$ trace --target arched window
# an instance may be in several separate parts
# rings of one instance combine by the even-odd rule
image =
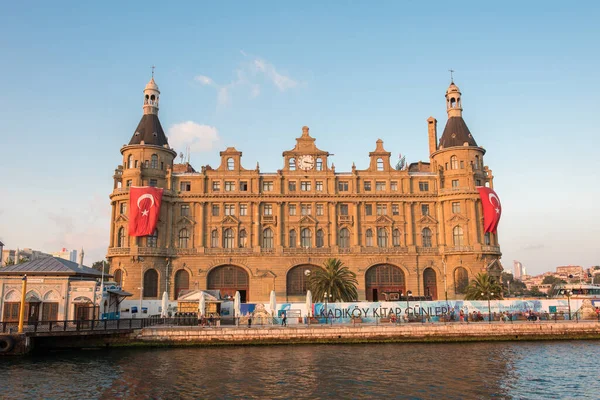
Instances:
[[[377,171],[383,171],[384,169],[384,162],[382,158],[378,158],[377,161]]]
[[[234,167],[235,163],[233,158],[228,158],[227,163],[227,170],[232,171],[234,170]]]
[[[457,156],[453,155],[450,159],[451,167],[452,170],[458,169],[458,160]]]
[[[309,228],[305,228],[301,230],[301,246],[304,248],[308,248],[312,246],[312,233],[310,229]]]
[[[149,269],[144,273],[143,286],[143,297],[154,297],[154,298],[158,297],[158,272],[154,269]]]
[[[456,101],[454,97],[451,97],[450,100],[450,106],[451,108],[455,108],[456,106]]]
[[[263,231],[263,246],[261,247],[269,249],[273,248],[273,231],[269,228],[268,228]]]
[[[491,245],[491,236],[490,232],[486,232],[484,235],[484,245]]]
[[[463,231],[462,227],[458,226],[457,226],[453,228],[453,242],[454,246],[463,246],[464,243],[463,238]]]
[[[406,293],[406,283],[404,272],[398,267],[394,265],[384,264],[380,264],[372,267],[367,270],[365,278],[366,288],[365,294],[368,301],[376,301],[385,300],[387,296],[393,295],[397,300],[402,294]]]
[[[122,286],[122,282],[123,274],[121,269],[118,269],[114,271],[114,281],[118,284],[116,285]]]
[[[322,158],[317,158],[316,163],[316,167],[317,171],[319,171],[323,170],[323,162]]]
[[[388,247],[388,239],[387,230],[384,228],[378,228],[377,232],[378,236],[378,247],[382,247],[383,248]]]
[[[296,162],[295,158],[290,158],[289,161],[289,170],[291,171],[295,171],[296,169]]]
[[[422,231],[422,247],[432,247],[432,242],[431,237],[432,239],[432,233],[430,229],[426,227]]]
[[[476,155],[475,158],[474,169],[479,169],[480,164],[480,160],[478,155]]]
[[[218,231],[215,229],[211,231],[211,247],[213,248],[217,248],[218,246]]]
[[[230,249],[234,248],[234,234],[233,229],[229,228],[228,228],[224,230],[223,237],[223,247],[226,248]]]
[[[184,228],[179,231],[179,248],[188,248],[189,238],[189,233],[187,229]]]
[[[122,227],[118,229],[117,247],[126,247],[127,245],[127,239],[125,233],[125,229],[126,228]]]
[[[469,283],[468,278],[468,273],[466,269],[462,267],[457,267],[454,272],[454,286],[456,294],[464,294]]]
[[[373,245],[373,233],[371,229],[367,229],[366,234],[366,246],[368,247],[372,247]]]
[[[178,299],[178,298],[182,291],[190,289],[189,288],[189,274],[186,270],[182,269],[181,269],[176,272],[175,277],[175,300]]]
[[[309,288],[309,281],[310,277],[315,271],[321,268],[311,265],[304,265],[299,265],[294,267],[289,270],[286,276],[286,294],[289,296],[306,296],[307,291]]]
[[[249,287],[249,277],[247,272],[243,269],[239,267],[231,265],[223,265],[210,270],[207,279],[207,290],[219,290],[222,297],[231,296],[232,299],[237,290],[240,292],[241,302],[244,303],[248,301]]]
[[[127,159],[127,168],[130,169],[128,168],[133,168],[133,155],[129,155]]]
[[[247,234],[245,230],[243,228],[239,233],[239,247],[242,248],[246,247],[247,243]]]
[[[317,232],[316,239],[316,247],[320,248],[324,246],[324,233],[320,228]]]
[[[157,247],[158,237],[158,233],[156,229],[153,234],[146,237],[146,246],[148,247],[155,248]]]
[[[393,246],[396,247],[400,246],[400,232],[398,229],[394,229],[393,232]]]
[[[350,234],[348,229],[346,228],[342,228],[339,233],[339,247],[342,248],[349,248],[350,244]]]
[[[296,231],[294,230],[290,230],[289,235],[289,247],[291,248],[295,248],[296,246],[297,237],[296,236]]]
[[[151,168],[158,169],[158,156],[155,154],[154,153],[151,157]]]

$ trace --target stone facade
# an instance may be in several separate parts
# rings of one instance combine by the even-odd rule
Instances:
[[[225,296],[240,290],[244,302],[268,302],[270,290],[275,290],[279,301],[303,301],[308,270],[320,267],[328,257],[340,258],[357,275],[360,300],[382,300],[407,293],[432,299],[459,298],[466,282],[479,272],[489,270],[499,274],[501,253],[496,235],[484,233],[482,207],[476,186],[493,186],[493,175],[482,159],[486,150],[476,145],[462,118],[462,105],[458,88],[452,83],[446,94],[449,120],[441,140],[437,139],[437,120],[428,118],[429,159],[396,170],[382,140],[377,140],[367,169],[359,170],[353,165],[349,172],[338,172],[328,159],[330,152],[318,149],[308,127],[303,127],[294,148],[283,152],[282,168],[274,172],[261,172],[258,163],[255,168],[244,168],[241,152],[231,146],[220,153],[221,161],[218,167],[203,166],[198,172],[189,164],[174,164],[176,152],[168,146],[158,118],[158,88],[152,79],[145,90],[144,115],[129,144],[121,148],[122,162],[115,171],[111,198],[112,214],[108,255],[115,280],[122,282],[123,289],[134,294],[133,299],[159,299],[165,289],[173,300],[182,289],[220,289]],[[130,186],[156,186],[164,189],[156,236],[138,238],[127,236]]]

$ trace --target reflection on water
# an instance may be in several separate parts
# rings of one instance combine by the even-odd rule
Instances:
[[[51,355],[22,358],[0,359],[0,398],[110,399],[117,398],[134,399],[156,398],[163,399],[196,398],[354,398],[465,399],[509,398],[524,399],[553,398],[598,398],[600,387],[596,355],[600,349],[600,342],[591,341],[563,342],[428,344],[308,345],[293,346],[102,350],[56,353]]]

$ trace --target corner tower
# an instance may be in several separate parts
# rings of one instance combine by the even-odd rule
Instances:
[[[110,197],[112,209],[110,239],[107,258],[110,262],[110,269],[124,289],[132,293],[132,299],[139,299],[143,272],[152,266],[162,275],[169,260],[165,257],[171,245],[170,234],[166,228],[171,200],[171,184],[172,168],[176,153],[169,145],[158,116],[160,92],[153,75],[151,79],[146,85],[143,92],[143,114],[128,144],[121,146],[122,162],[115,171],[113,192]],[[165,189],[156,232],[152,236],[142,237],[131,237],[128,232],[129,212],[129,190],[130,186],[151,186]],[[158,281],[158,290],[149,290],[146,286],[144,298],[159,298],[166,284],[163,279]]]

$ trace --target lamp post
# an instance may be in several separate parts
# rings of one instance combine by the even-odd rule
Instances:
[[[411,296],[412,298],[412,291],[408,290],[410,291],[407,291],[407,308],[406,310],[407,318],[408,320],[409,310],[409,300]]]
[[[489,292],[488,294],[487,292],[488,308],[488,323],[492,324],[491,323],[491,308],[490,301],[492,296],[493,298],[494,294],[493,292]],[[482,292],[482,296],[487,294]]]
[[[571,311],[570,298],[572,294],[572,291],[570,290],[566,290],[565,293],[566,297],[567,295],[568,303],[569,321],[571,321]]]
[[[331,294],[331,293],[324,292],[325,306],[325,310],[326,322],[328,318],[328,298],[333,296]]]

